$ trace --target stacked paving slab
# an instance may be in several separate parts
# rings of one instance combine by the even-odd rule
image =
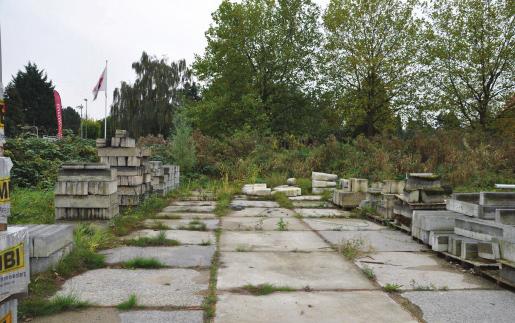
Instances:
[[[392,221],[394,218],[394,209],[396,197],[398,194],[402,194],[405,186],[405,181],[397,180],[384,180],[383,183],[381,193],[381,200],[377,204],[376,210],[378,215],[384,220],[388,221]]]
[[[109,165],[100,163],[67,163],[62,165],[59,171],[55,191],[55,213],[56,219],[79,220],[103,220],[110,219],[119,214],[119,206],[117,184],[117,170],[109,167]]]
[[[116,130],[115,137],[111,138],[111,147],[97,147],[98,153],[101,162],[110,165],[111,168],[117,170],[118,190],[118,201],[120,207],[133,207],[139,205],[146,196],[150,193],[151,189],[152,176],[148,164],[148,160],[150,153],[150,149],[136,147],[134,139],[128,137],[127,131],[123,130]],[[102,142],[97,141],[97,146],[101,146]]]
[[[270,196],[271,194],[271,188],[267,188],[267,184],[245,184],[242,189],[242,193],[246,195],[253,196]]]
[[[178,187],[179,185],[180,170],[179,166],[173,165],[163,165],[161,161],[150,161],[148,164],[150,168],[151,180],[152,192],[163,196],[172,190]]]
[[[411,232],[413,212],[416,210],[445,210],[445,199],[450,193],[450,189],[443,188],[439,176],[432,173],[410,173],[406,175],[406,182],[402,194],[397,194],[394,204],[393,213],[395,224],[399,227],[409,232]]]
[[[336,189],[337,185],[338,176],[335,174],[324,173],[318,172],[312,172],[312,194],[322,194],[326,191],[333,191]]]
[[[368,179],[351,178],[349,179],[340,179],[340,189],[334,191],[333,196],[333,203],[344,208],[354,208],[359,206],[361,202],[365,200],[367,195],[368,189]]]

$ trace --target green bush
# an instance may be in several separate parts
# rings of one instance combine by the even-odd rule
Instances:
[[[11,193],[11,213],[8,219],[10,224],[51,224],[55,222],[54,199],[54,193],[50,190],[39,190],[23,188],[14,188]]]

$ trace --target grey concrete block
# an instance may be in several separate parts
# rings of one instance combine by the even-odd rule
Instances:
[[[382,190],[383,194],[401,194],[403,191],[405,187],[405,181],[391,180],[384,180],[383,182],[384,184]]]
[[[28,225],[29,238],[30,242],[30,257],[48,257],[56,251],[65,247],[73,242],[73,226],[68,224],[52,224],[48,225]]]
[[[333,181],[328,181],[312,180],[312,187],[315,188],[323,188],[332,187],[336,187],[337,183]]]
[[[463,259],[470,260],[478,258],[478,244],[477,240],[469,239],[462,239],[461,242],[461,253],[460,257]]]
[[[111,195],[98,195],[76,196],[67,196],[55,195],[55,207],[58,208],[109,208],[113,205],[118,204],[118,197],[116,193]]]
[[[495,260],[500,259],[500,250],[499,243],[495,242],[483,242],[479,241],[477,246],[478,250],[478,256],[481,258],[491,260]]]
[[[438,176],[431,174],[412,173],[407,175],[405,190],[429,189],[440,188],[441,186],[441,182]]]
[[[402,194],[402,196],[403,200],[409,203],[418,203],[420,200],[420,190],[415,190],[409,191],[405,189]]]
[[[446,252],[448,251],[449,243],[449,237],[454,233],[451,231],[440,231],[442,232],[434,231],[430,231],[429,241],[433,251]]]
[[[495,220],[496,222],[508,225],[515,225],[515,208],[513,209],[497,209],[495,212]]]
[[[323,181],[336,181],[338,178],[339,177],[335,174],[331,174],[319,172],[312,172],[312,180]]]
[[[58,264],[60,260],[71,252],[74,246],[71,242],[70,244],[62,248],[55,251],[47,257],[30,257],[30,267],[31,275],[46,271],[53,268]]]
[[[499,239],[503,238],[504,234],[504,229],[503,225],[492,221],[470,218],[455,218],[455,233],[462,236],[483,241],[491,241],[494,239]]]
[[[515,207],[515,192],[481,192],[480,195],[479,204],[485,206],[490,206]]]

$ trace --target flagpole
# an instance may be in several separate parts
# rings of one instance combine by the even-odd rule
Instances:
[[[104,127],[104,138],[107,142],[107,90],[108,92],[107,85],[107,59],[106,62],[106,78],[105,83],[106,81],[105,88],[105,110]]]

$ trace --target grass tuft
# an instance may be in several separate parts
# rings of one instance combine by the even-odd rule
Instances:
[[[117,305],[117,309],[126,311],[138,307],[137,300],[137,298],[135,294],[131,294],[127,300]]]
[[[376,276],[372,268],[368,267],[369,266],[364,266],[362,269],[362,271],[369,279],[374,280],[375,280]]]
[[[199,231],[207,231],[207,225],[203,222],[199,220],[192,220],[185,226],[181,226],[178,228],[182,230]]]
[[[399,291],[402,286],[394,283],[388,283],[383,287],[384,291],[391,293],[395,292],[399,292]]]
[[[287,286],[277,286],[270,284],[265,284],[255,285],[247,284],[242,288],[251,294],[255,296],[260,296],[267,295],[271,294],[275,292],[290,292],[295,291],[294,289]]]
[[[158,260],[154,258],[147,258],[137,257],[123,263],[122,266],[123,268],[132,269],[140,268],[147,269],[156,269],[165,267],[165,265]]]
[[[273,199],[283,208],[292,209],[294,208],[292,201],[287,197],[285,193],[281,192],[275,192],[273,195]]]
[[[364,241],[361,239],[353,239],[349,240],[343,241],[338,248],[340,252],[345,258],[349,260],[353,260],[357,258],[362,252],[363,251],[362,249],[364,245]]]
[[[25,316],[30,317],[51,315],[54,314],[69,310],[73,310],[82,309],[91,306],[89,302],[80,301],[77,296],[73,295],[59,295],[50,299],[38,298],[30,298],[20,303],[19,308],[19,314],[21,318]]]
[[[128,240],[127,239],[126,244],[132,246],[144,247],[149,246],[176,246],[180,245],[180,242],[176,240],[171,239],[167,239],[165,231],[160,231],[158,235],[153,237],[139,237],[135,239]]]
[[[284,221],[283,218],[279,218],[281,219],[276,223],[277,229],[279,231],[288,231],[288,222]]]

